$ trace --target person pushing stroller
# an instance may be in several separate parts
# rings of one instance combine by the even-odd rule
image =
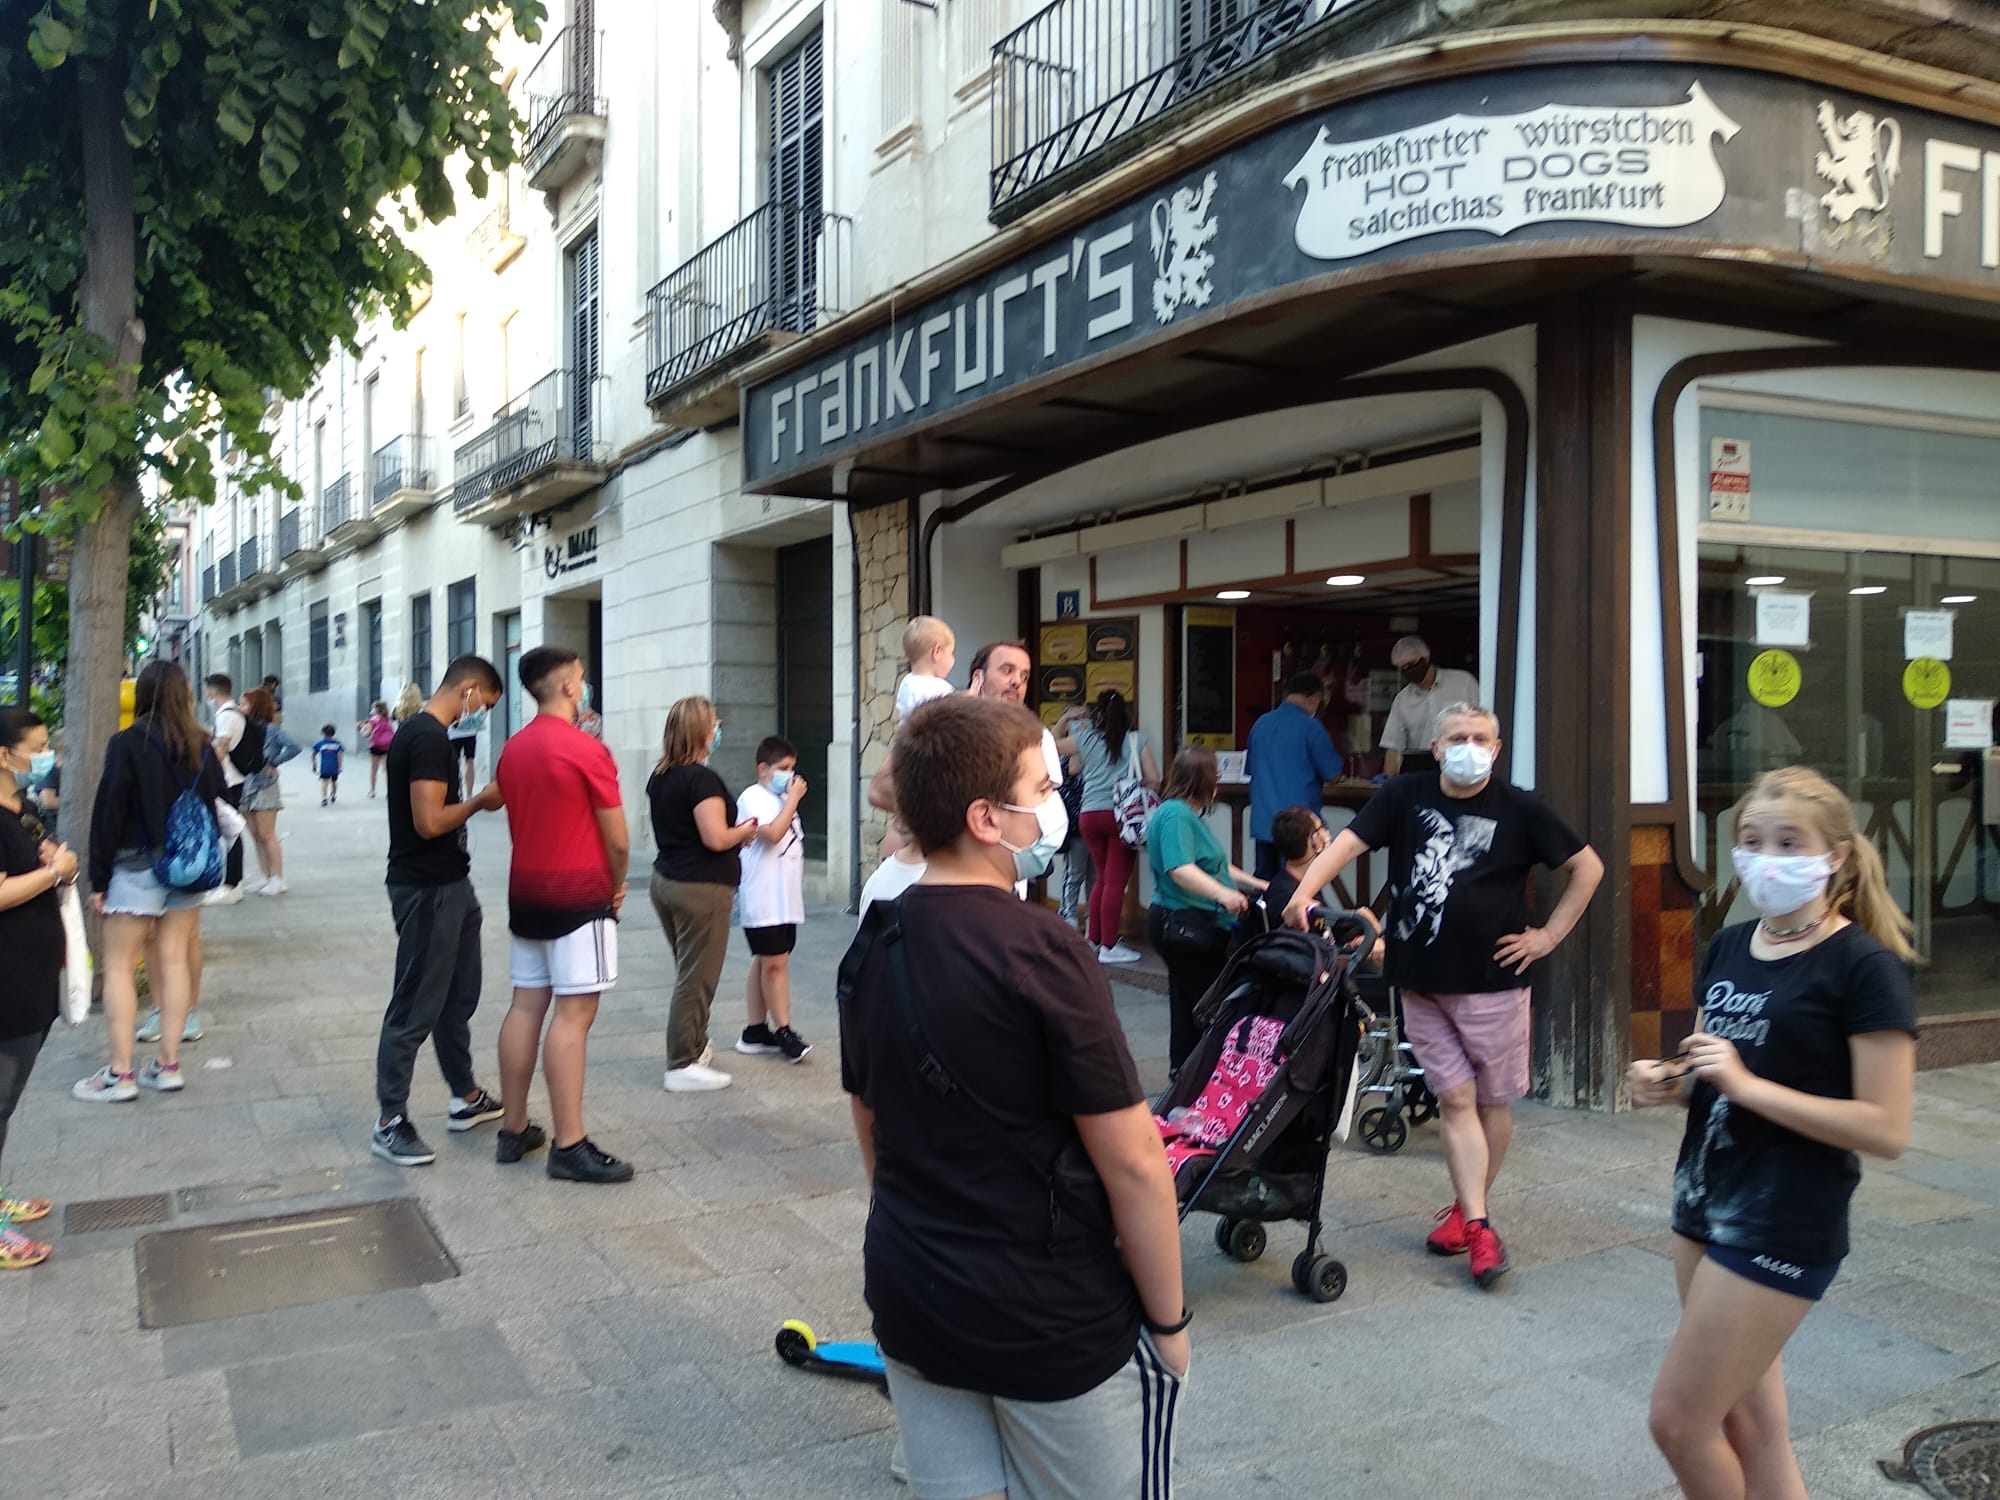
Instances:
[[[1580,919],[1603,875],[1603,862],[1541,798],[1492,775],[1501,745],[1499,720],[1488,708],[1461,703],[1444,710],[1433,747],[1441,773],[1392,778],[1308,868],[1284,913],[1286,924],[1304,930],[1317,892],[1365,850],[1388,847],[1391,870],[1386,972],[1401,991],[1408,1037],[1439,1101],[1444,1153],[1457,1196],[1425,1243],[1434,1255],[1468,1254],[1474,1283],[1488,1288],[1510,1268],[1504,1245],[1490,1223],[1487,1198],[1512,1136],[1511,1104],[1529,1091],[1529,967],[1559,946]],[[1526,879],[1536,865],[1562,870],[1567,886],[1545,926],[1530,924]]]

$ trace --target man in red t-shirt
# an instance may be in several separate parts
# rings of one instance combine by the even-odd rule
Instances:
[[[547,1139],[527,1118],[527,1101],[545,1020],[554,1006],[542,1059],[556,1135],[546,1171],[551,1178],[597,1183],[630,1181],[634,1168],[596,1147],[584,1133],[582,1107],[587,1039],[602,992],[616,985],[616,917],[624,898],[630,846],[613,758],[604,745],[575,726],[586,683],[578,653],[560,646],[541,646],[525,653],[518,667],[522,685],[536,700],[539,713],[504,745],[495,776],[508,803],[512,851],[509,891],[513,1001],[500,1033],[499,1056],[506,1110],[495,1153],[500,1163],[516,1162]]]

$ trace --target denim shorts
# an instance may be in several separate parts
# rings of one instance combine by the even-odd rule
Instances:
[[[150,857],[138,851],[123,851],[116,859],[104,897],[104,913],[156,918],[169,912],[198,908],[204,903],[208,892],[171,889],[159,882],[152,872]]]

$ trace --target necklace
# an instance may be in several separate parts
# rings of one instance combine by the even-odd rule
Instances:
[[[1767,939],[1774,942],[1785,943],[1797,941],[1807,936],[1824,924],[1832,914],[1832,908],[1828,907],[1817,917],[1810,922],[1790,929],[1779,929],[1772,926],[1768,920],[1760,917],[1759,924]]]

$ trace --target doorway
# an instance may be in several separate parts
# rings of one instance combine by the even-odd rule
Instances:
[[[798,749],[798,769],[814,792],[801,804],[800,819],[804,826],[806,858],[824,861],[828,850],[829,748],[834,735],[833,664],[833,542],[830,536],[782,547],[777,552],[779,732]]]
[[[499,735],[495,745],[503,745],[524,722],[525,690],[518,685],[520,659],[522,654],[522,620],[519,610],[498,616],[495,623],[495,642],[503,685],[503,689],[498,706],[500,716]]]
[[[384,668],[384,650],[382,604],[379,598],[362,604],[362,670],[357,687],[357,718],[366,718],[381,693],[380,686]]]

